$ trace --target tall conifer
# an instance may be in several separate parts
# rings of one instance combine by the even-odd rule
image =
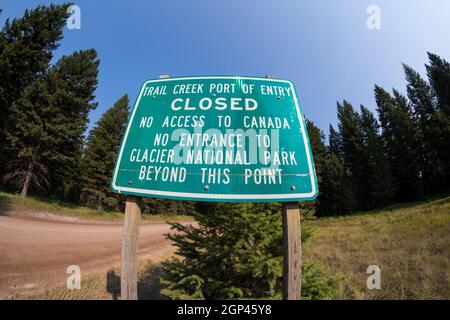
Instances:
[[[442,167],[443,185],[448,187],[450,183],[450,63],[445,60],[436,54],[428,53],[429,62],[426,66],[429,81],[437,99],[436,111],[430,125],[432,131],[430,140],[437,153],[437,156]]]
[[[128,95],[124,95],[115,102],[114,106],[107,110],[101,117],[89,134],[84,152],[82,171],[82,185],[83,187],[81,196],[82,202],[92,207],[102,209],[106,204],[106,207],[114,208],[117,204],[116,197],[110,190],[110,181],[114,167],[115,158],[116,158],[129,113],[129,100]]]
[[[8,154],[13,156],[7,163],[4,179],[20,187],[22,196],[26,196],[31,185],[46,190],[64,190],[66,184],[73,184],[79,175],[83,134],[86,128],[88,112],[96,106],[92,101],[94,97],[93,93],[97,85],[98,61],[95,49],[76,52],[69,56],[64,56],[41,77],[28,87],[18,101],[12,106],[11,113],[15,120],[8,122],[6,134],[7,140],[6,146]]]
[[[16,155],[9,155],[5,149],[6,138],[5,127],[8,122],[18,122],[11,113],[12,106],[21,96],[25,88],[29,86],[45,72],[53,56],[53,52],[59,45],[68,15],[66,11],[69,4],[53,5],[47,6],[39,6],[32,10],[26,10],[23,16],[11,20],[7,19],[5,24],[0,32],[0,163],[6,162],[8,158],[12,160]],[[0,176],[5,166],[1,165],[0,170]]]
[[[380,208],[385,206],[393,201],[395,194],[391,172],[390,164],[386,154],[385,154],[379,133],[379,124],[373,113],[365,107],[361,105],[361,120],[360,124],[361,128],[364,150],[362,155],[364,158],[365,167],[363,168],[366,179],[365,197],[364,209],[369,209]]]
[[[364,156],[363,155],[363,149],[362,134],[360,126],[360,117],[351,104],[344,100],[343,104],[338,103],[337,105],[339,125],[338,123],[340,142],[341,140],[341,149],[344,167],[348,175],[351,184],[350,188],[355,195],[358,203],[358,208],[363,208],[365,203],[367,202],[366,196],[367,192],[367,178],[364,170],[366,165]]]
[[[397,201],[409,201],[417,198],[421,190],[420,186],[419,173],[418,146],[417,133],[409,104],[405,97],[396,90],[393,91],[393,96],[379,86],[375,86],[375,98],[381,126],[383,143],[390,161],[393,177],[397,185]]]

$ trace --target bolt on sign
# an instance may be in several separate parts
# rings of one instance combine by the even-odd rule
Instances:
[[[286,80],[266,78],[227,76],[208,76],[204,77],[185,77],[150,80],[143,84],[127,125],[113,174],[111,185],[113,191],[124,194],[148,197],[203,201],[258,202],[282,202],[314,199],[318,191],[313,159],[306,126],[293,83]]]

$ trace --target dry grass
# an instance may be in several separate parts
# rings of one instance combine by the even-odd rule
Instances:
[[[450,261],[450,197],[416,205],[409,205],[402,208],[392,208],[387,210],[338,218],[327,218],[305,222],[317,229],[305,252],[305,260],[319,262],[326,265],[331,272],[342,277],[336,299],[450,299],[449,279]],[[368,266],[373,264],[381,267],[381,290],[367,290],[366,283],[368,275],[366,271]]]
[[[450,263],[450,197],[419,204],[415,204],[368,213],[337,218],[328,218],[306,221],[306,225],[314,227],[316,231],[304,253],[304,260],[318,262],[326,266],[332,274],[339,278],[339,286],[335,295],[335,299],[450,299],[449,277]],[[105,273],[83,276],[81,290],[68,290],[63,283],[33,294],[15,296],[16,299],[115,299],[119,298],[120,281],[118,267]],[[160,269],[158,263],[172,255],[173,250],[157,261],[146,263],[142,262],[140,266],[139,287],[139,299],[161,299],[159,280]],[[374,264],[381,268],[381,290],[368,290],[366,286],[367,274],[367,267]]]
[[[63,284],[58,285],[51,287],[46,290],[25,294],[19,294],[12,299],[21,300],[115,300],[120,299],[120,272],[118,268],[114,268],[106,273],[94,274],[82,277],[81,290],[70,290]],[[155,300],[162,299],[160,292],[159,276],[161,271],[158,263],[149,262],[140,266],[138,285],[138,298],[144,300]]]
[[[44,290],[35,291],[16,295],[11,299],[22,300],[116,300],[120,299],[120,269],[118,265],[105,272],[86,275],[81,277],[81,289],[68,290],[65,283],[62,283],[48,287]],[[143,261],[139,262],[138,285],[138,300],[155,300],[166,299],[159,294],[161,289],[159,281],[159,277],[161,273],[160,263],[174,254],[174,249],[169,249],[166,253],[153,260]]]
[[[118,221],[123,220],[123,213],[110,211],[92,209],[87,207],[65,202],[59,200],[39,197],[34,197],[30,196],[23,198],[16,194],[0,192],[0,214],[2,208],[10,210],[16,208],[20,209],[25,208],[38,211],[48,212],[57,215],[75,217],[88,220],[90,219],[108,221]],[[143,214],[142,219],[146,221],[158,222],[175,221],[191,221],[195,220],[191,216],[181,215],[155,215]]]

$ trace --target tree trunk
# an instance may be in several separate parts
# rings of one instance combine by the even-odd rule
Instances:
[[[31,179],[32,172],[33,166],[32,162],[29,166],[25,179],[21,193],[21,197],[26,199],[28,191]]]
[[[102,210],[103,208],[103,201],[102,196],[98,196],[97,199],[97,210]]]

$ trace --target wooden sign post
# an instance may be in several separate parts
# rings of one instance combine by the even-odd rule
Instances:
[[[283,300],[300,300],[301,296],[301,268],[302,264],[301,251],[301,237],[299,202],[290,202],[288,203],[283,203],[282,208],[283,238],[284,259],[283,268]]]
[[[121,269],[121,300],[137,300],[138,298],[137,286],[138,258],[138,246],[141,215],[141,211],[139,205],[139,197],[129,195],[126,200],[125,213],[123,232],[122,248]],[[161,75],[160,78],[169,78],[169,75]]]
[[[141,211],[138,202],[138,198],[134,196],[127,196],[125,211],[125,215],[123,231],[122,253],[121,266],[121,300],[137,300],[138,296],[137,291],[137,275],[138,263],[137,258]]]
[[[298,202],[288,202],[282,204],[283,243],[284,256],[283,265],[283,300],[301,300],[301,268],[302,264],[301,249],[301,236],[300,213]],[[275,78],[275,75],[267,75],[266,78]]]

